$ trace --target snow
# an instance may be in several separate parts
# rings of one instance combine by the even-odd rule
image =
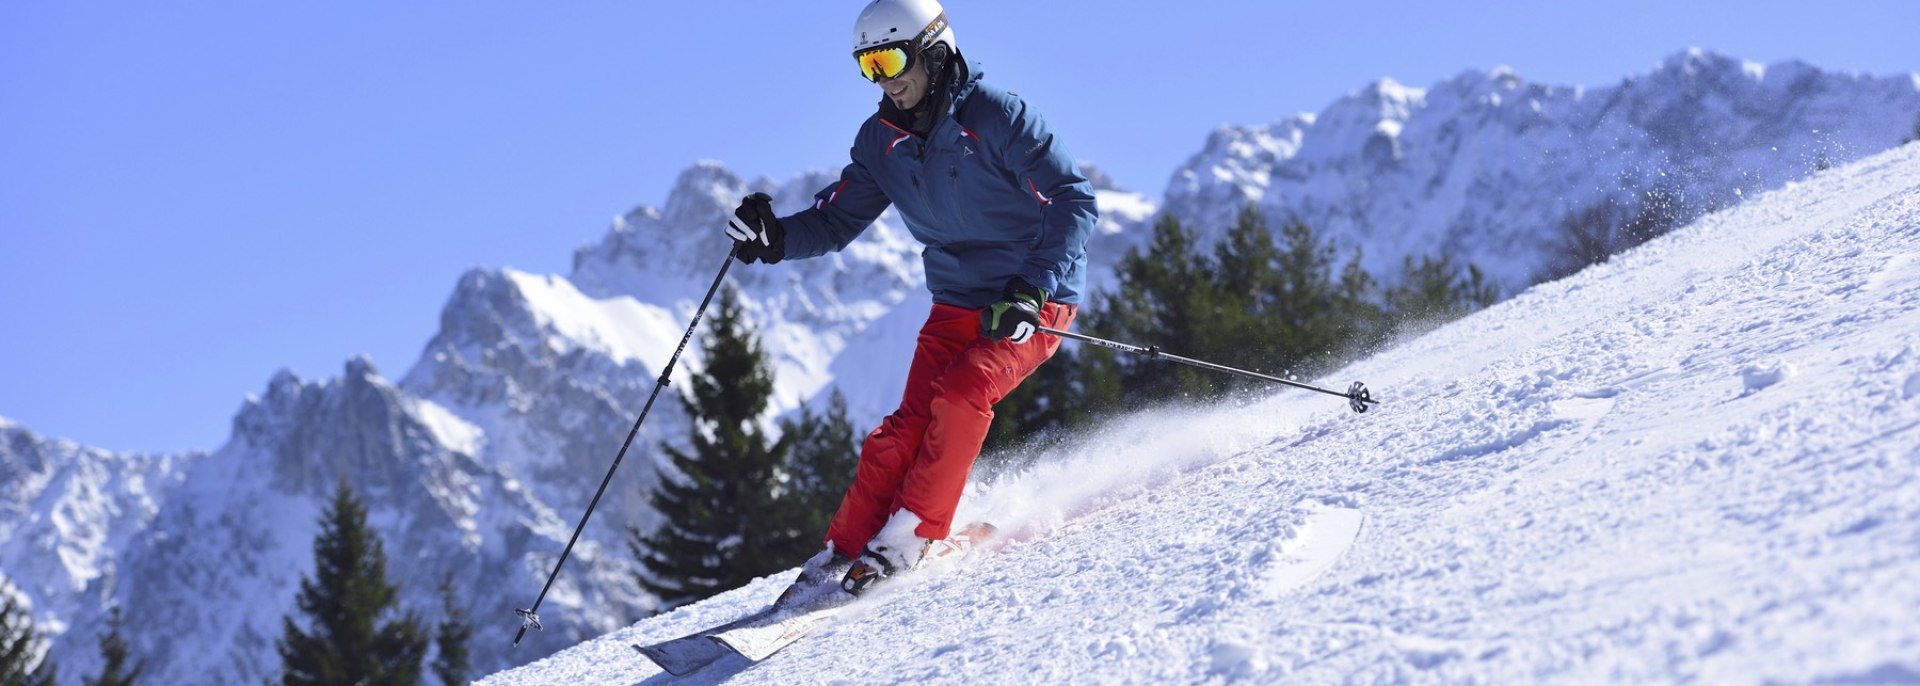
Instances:
[[[72,441],[42,438],[14,420],[0,418],[0,564],[0,592],[16,598],[33,613],[35,626],[47,635],[56,635],[75,627],[90,627],[96,613],[84,597],[89,588],[111,580],[120,572],[116,555],[137,532],[153,520],[192,464],[204,458],[202,453],[162,455],[113,452],[80,446]]]
[[[439,404],[426,400],[408,398],[406,403],[414,416],[420,419],[426,429],[432,433],[436,443],[446,447],[449,451],[471,455],[480,454],[486,433],[479,427],[461,418]]]
[[[674,314],[660,307],[639,302],[631,297],[595,298],[583,294],[566,279],[552,275],[540,276],[508,269],[502,272],[527,300],[543,328],[559,335],[549,338],[548,344],[560,352],[572,344],[587,345],[620,363],[638,361],[653,369],[663,368],[678,339],[678,335],[666,333],[684,327]]]
[[[1334,399],[1288,390],[1211,405],[1117,417],[1096,432],[1047,446],[1037,469],[982,477],[962,504],[962,517],[993,520],[1009,534],[998,550],[959,569],[914,580],[758,665],[726,660],[692,676],[690,683],[1151,683],[1920,682],[1920,323],[1920,146],[1909,145],[1754,197],[1598,267],[1547,285],[1327,376],[1328,386],[1363,378],[1384,404],[1359,416]],[[668,678],[628,647],[733,618],[769,601],[787,576],[781,574],[482,680],[493,686],[661,683]]]

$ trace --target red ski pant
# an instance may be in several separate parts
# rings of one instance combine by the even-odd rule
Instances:
[[[826,540],[842,553],[855,558],[892,515],[903,507],[921,518],[916,533],[922,538],[940,540],[949,536],[954,512],[973,463],[985,441],[995,405],[1058,350],[1060,339],[1052,335],[1036,334],[1024,344],[984,339],[979,333],[980,310],[936,303],[919,336],[900,407],[868,435],[861,451],[855,479],[829,526]],[[1039,315],[1042,326],[1064,330],[1070,327],[1078,308],[1051,302],[1044,305]]]

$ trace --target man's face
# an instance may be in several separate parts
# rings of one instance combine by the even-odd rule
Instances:
[[[897,78],[889,79],[883,78],[875,82],[898,108],[905,110],[915,107],[927,93],[930,80],[925,67],[925,60],[917,60],[915,64],[900,74]]]

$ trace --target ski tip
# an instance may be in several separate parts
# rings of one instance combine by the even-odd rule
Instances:
[[[685,677],[717,661],[723,656],[724,646],[714,644],[709,650],[689,649],[685,645],[677,650],[664,649],[658,646],[646,646],[635,644],[630,644],[636,652],[650,660],[667,673],[676,677]]]

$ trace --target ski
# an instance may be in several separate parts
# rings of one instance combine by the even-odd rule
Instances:
[[[723,658],[737,653],[732,646],[717,640],[718,636],[729,632],[780,623],[794,617],[804,616],[816,610],[834,607],[852,602],[852,596],[833,588],[831,593],[788,604],[775,603],[741,618],[670,640],[649,644],[637,644],[632,647],[674,676],[684,676],[707,666]],[[763,659],[769,652],[754,660]]]
[[[686,676],[732,653],[727,648],[709,639],[708,634],[696,633],[690,635],[658,643],[644,645],[636,644],[632,647],[674,677]]]
[[[713,633],[710,637],[711,641],[756,663],[762,661],[822,626],[853,605],[857,598],[843,592],[830,597],[824,601],[796,608],[789,612],[778,612],[741,625]]]
[[[811,633],[854,605],[858,598],[839,589],[836,585],[783,603],[777,602],[744,617],[667,641],[634,645],[634,649],[674,676],[686,676],[731,655],[739,655],[757,663]],[[946,540],[938,542],[929,551],[925,570],[956,563],[980,547],[996,530],[991,524],[974,522]]]
[[[728,648],[710,639],[712,633],[729,629],[762,617],[775,611],[771,606],[746,617],[670,640],[649,644],[633,644],[634,649],[673,676],[686,676],[732,653]]]

